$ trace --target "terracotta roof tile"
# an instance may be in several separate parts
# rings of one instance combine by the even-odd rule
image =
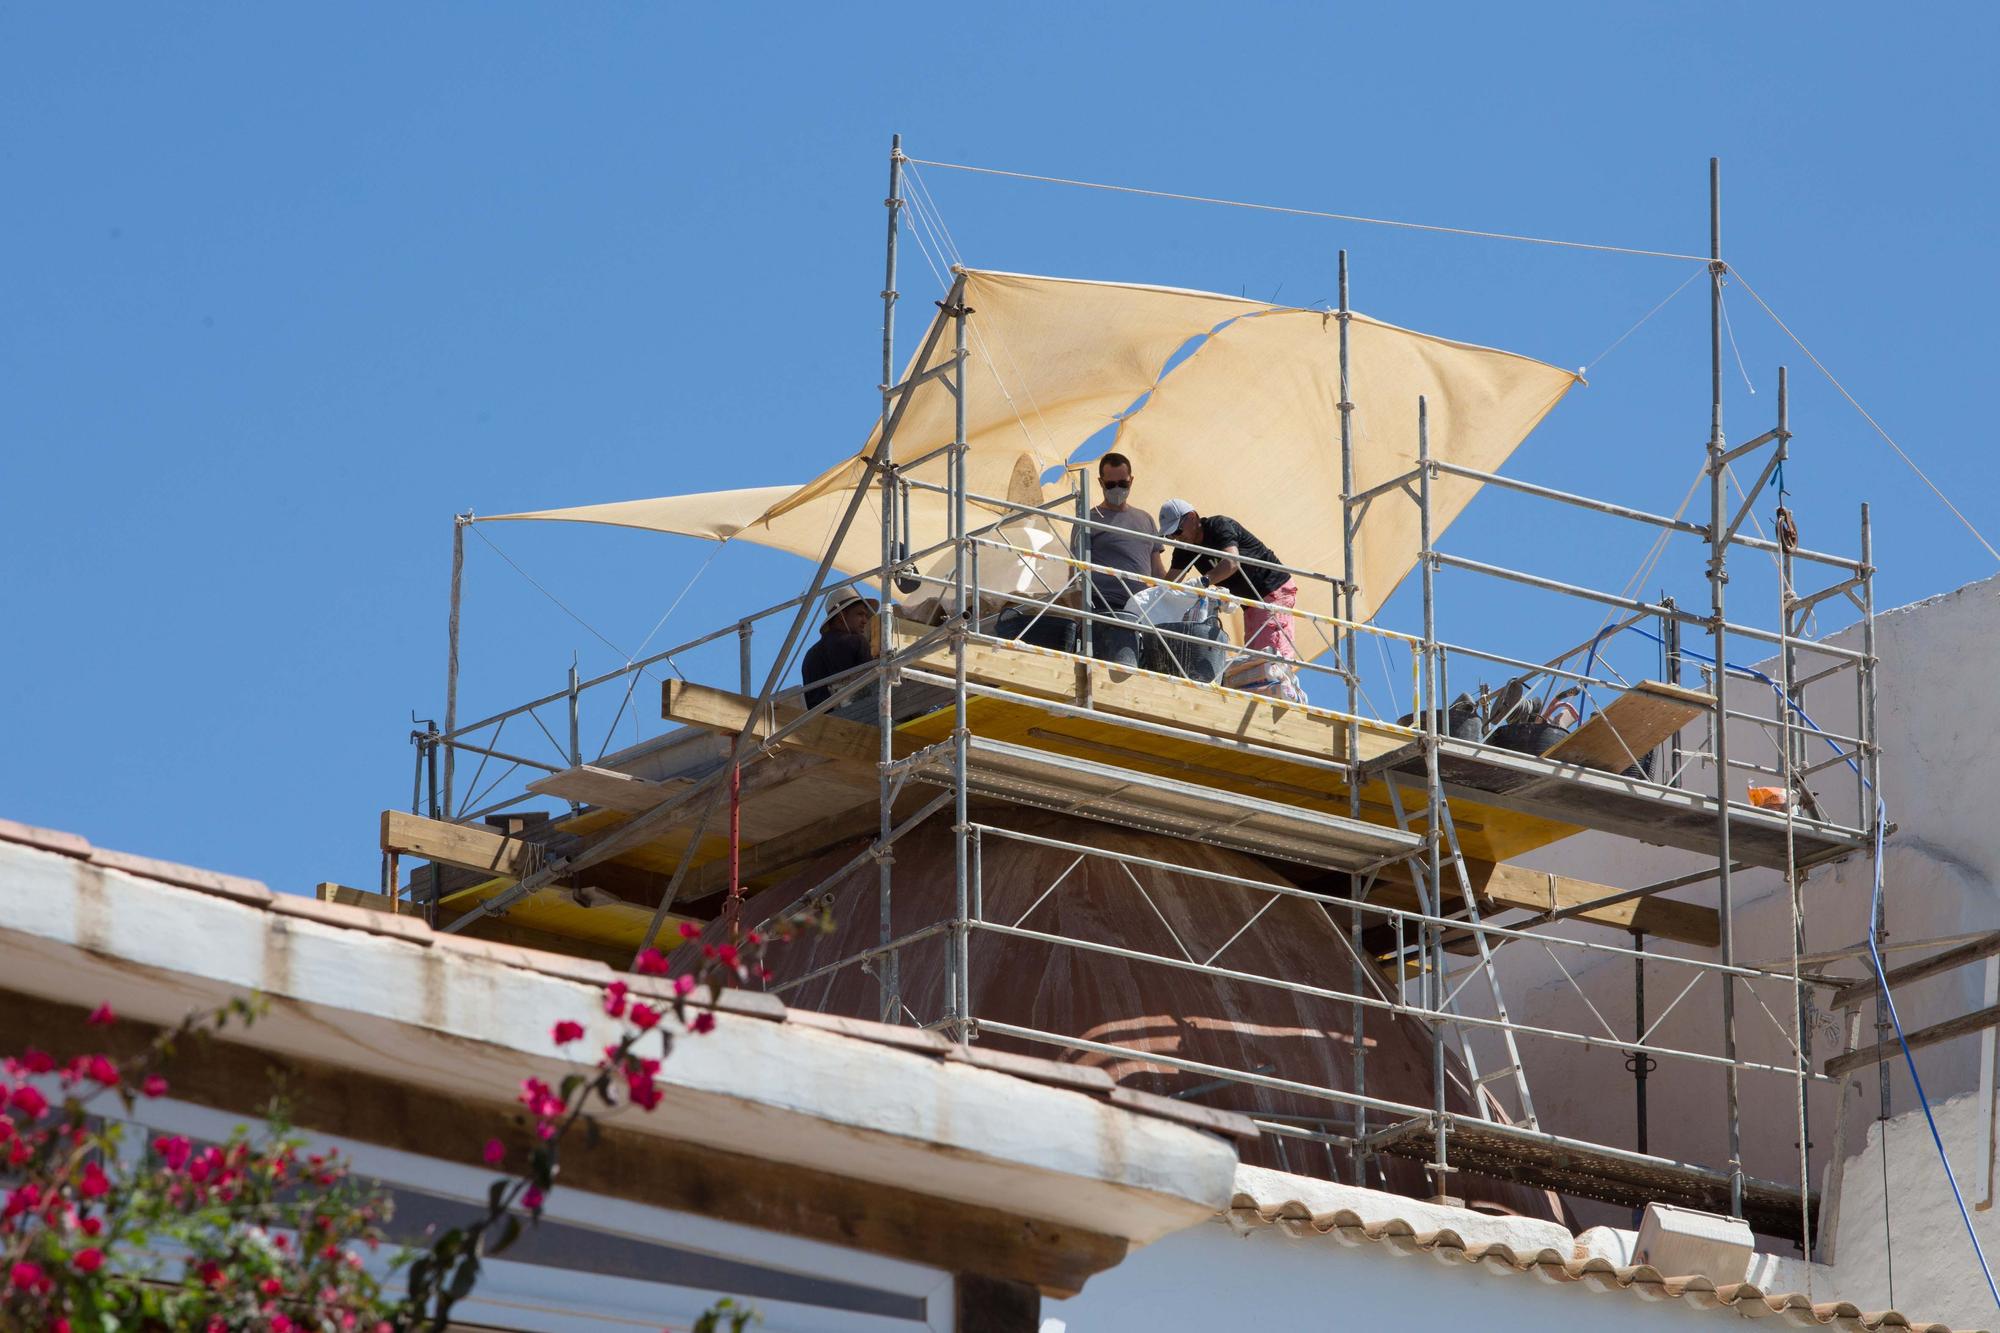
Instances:
[[[1775,1316],[1799,1326],[1821,1326],[1874,1333],[1878,1330],[1915,1330],[1919,1333],[1953,1333],[1945,1324],[1914,1322],[1899,1311],[1867,1312],[1846,1301],[1813,1302],[1802,1293],[1768,1293],[1749,1282],[1717,1284],[1705,1276],[1668,1276],[1647,1265],[1617,1266],[1601,1256],[1584,1257],[1550,1248],[1521,1252],[1504,1243],[1470,1243],[1450,1227],[1421,1232],[1402,1218],[1369,1220],[1346,1208],[1315,1214],[1299,1201],[1261,1202],[1245,1192],[1235,1194],[1226,1219],[1240,1231],[1269,1226],[1296,1237],[1327,1237],[1347,1246],[1379,1245],[1401,1256],[1425,1254],[1441,1262],[1483,1265],[1493,1270],[1526,1273],[1555,1284],[1573,1284],[1602,1292],[1625,1292],[1649,1301],[1677,1300],[1697,1309],[1729,1309],[1748,1318]]]

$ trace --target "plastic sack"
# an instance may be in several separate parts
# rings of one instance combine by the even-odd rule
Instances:
[[[1195,590],[1176,586],[1152,585],[1131,596],[1124,609],[1125,614],[1144,624],[1159,626],[1212,618],[1213,611],[1203,607],[1210,600]]]

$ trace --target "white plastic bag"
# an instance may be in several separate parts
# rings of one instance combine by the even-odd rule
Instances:
[[[1145,588],[1131,597],[1124,608],[1125,614],[1146,625],[1161,626],[1208,618],[1214,612],[1203,605],[1209,600],[1193,589],[1176,586],[1153,585]]]

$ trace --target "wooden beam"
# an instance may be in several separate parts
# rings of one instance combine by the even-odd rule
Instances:
[[[749,697],[680,680],[668,680],[663,689],[663,714],[667,719],[733,735],[741,732],[750,721],[754,700]],[[878,729],[848,720],[824,715],[810,719],[779,742],[779,747],[803,750],[824,757],[874,765],[880,761]],[[749,736],[759,743],[804,711],[795,703],[776,702],[763,712]]]
[[[1074,1296],[1088,1278],[1119,1263],[1128,1252],[1126,1240],[1074,1227],[1024,1219],[1017,1207],[964,1203],[925,1192],[920,1176],[891,1184],[854,1163],[851,1176],[834,1174],[839,1163],[805,1166],[661,1136],[610,1120],[595,1147],[575,1142],[563,1153],[563,1182],[573,1188],[779,1234],[806,1238],[955,1273],[978,1273],[1035,1286],[1052,1296]],[[489,1126],[519,1160],[537,1143],[530,1120],[512,1103],[478,1099],[313,1060],[299,1050],[278,1054],[225,1039],[183,1044],[162,1068],[178,1098],[237,1116],[261,1117],[274,1085],[285,1088],[290,1116],[298,1126],[479,1169],[483,1137],[468,1126]],[[62,1051],[103,1050],[120,1060],[138,1056],[159,1029],[122,1018],[110,1028],[89,1026],[86,1008],[0,990],[0,1046],[13,1051],[30,1044]]]
[[[470,923],[462,933],[468,937],[565,956],[587,958],[602,962],[620,972],[627,970],[632,962],[633,946],[612,945],[547,932],[517,925],[502,918],[488,915]],[[389,899],[384,895],[327,882],[318,884],[315,891],[321,900],[383,912],[389,911]]]
[[[662,782],[649,781],[630,774],[591,765],[582,765],[527,783],[527,791],[629,814],[645,813],[692,784],[689,778],[672,778]]]
[[[1087,682],[1091,706],[1101,713],[1172,722],[1175,726],[1323,758],[1345,755],[1348,723],[1344,716],[1319,708],[1118,667],[1102,662],[1025,645],[1001,646],[968,641],[964,648],[968,680],[1021,694],[1079,704]],[[1406,745],[1405,737],[1379,733],[1365,720],[1361,725],[1362,755],[1370,759]],[[944,675],[952,672],[952,649],[945,647],[919,658],[913,665]],[[924,630],[898,622],[888,635],[896,649],[911,647]]]
[[[521,838],[510,838],[488,830],[434,820],[400,811],[383,811],[381,829],[381,849],[399,854],[420,856],[426,859],[512,879],[520,879],[534,845]]]
[[[1543,757],[1621,774],[1689,723],[1713,710],[1712,696],[1655,681],[1643,681],[1614,699],[1574,732],[1543,753]]]
[[[2000,1025],[2000,1004],[1957,1017],[1907,1035],[1907,1043],[1911,1051]],[[1901,1053],[1902,1042],[1890,1041],[1831,1058],[1825,1064],[1825,1074],[1836,1076],[1894,1059]]]
[[[1464,866],[1483,911],[1521,909],[1547,913],[1616,894],[1614,887],[1507,863],[1493,863],[1467,859]],[[1655,896],[1604,906],[1570,918],[1629,931],[1639,931],[1668,940],[1709,948],[1720,946],[1720,916],[1714,909]],[[1383,899],[1388,905],[1415,909],[1417,896],[1407,863],[1392,863],[1379,873],[1387,888],[1403,891]],[[1455,874],[1448,872],[1443,879],[1447,906],[1460,900]]]
[[[1885,979],[1890,987],[1894,988],[2000,954],[2000,931],[1980,939],[1971,941],[1925,959],[1886,972]],[[1832,1011],[1856,1006],[1875,997],[1879,990],[1873,978],[1836,990],[1827,1007]]]

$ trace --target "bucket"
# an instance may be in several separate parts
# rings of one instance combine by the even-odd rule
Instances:
[[[1571,734],[1563,728],[1543,721],[1509,722],[1495,729],[1486,742],[1501,748],[1528,754],[1541,755]]]
[[[1011,607],[996,616],[993,631],[996,637],[1017,640],[1037,646],[1065,652],[1075,652],[1078,640],[1078,624],[1072,619],[1039,607]]]
[[[1171,622],[1158,627],[1163,633],[1154,633],[1141,628],[1140,664],[1143,669],[1202,682],[1213,682],[1220,677],[1228,652],[1225,632],[1218,617],[1201,620]],[[1168,638],[1167,634],[1188,635],[1205,641],[1197,643],[1177,638]]]
[[[1462,703],[1455,703],[1446,710],[1440,721],[1439,732],[1450,738],[1479,742],[1482,730],[1475,705],[1468,700]],[[1421,729],[1425,724],[1418,714],[1406,714],[1398,719],[1399,725]]]

